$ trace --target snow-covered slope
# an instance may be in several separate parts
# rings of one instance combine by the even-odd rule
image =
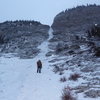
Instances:
[[[48,58],[45,57],[45,55],[48,51],[48,42],[52,37],[52,33],[51,35],[52,29],[50,29],[49,32],[49,39],[42,43],[39,47],[41,50],[39,54],[39,55],[32,59],[27,59],[25,60],[13,57],[10,57],[10,55],[5,55],[5,57],[1,57],[0,60],[0,100],[59,100],[60,96],[59,98],[60,95],[59,95],[61,91],[60,90],[59,85],[56,84],[60,83],[56,80],[58,80],[58,75],[56,75],[52,72],[48,62]],[[37,74],[36,71],[36,61],[39,59],[41,59],[43,63],[43,67],[42,72],[41,74]]]
[[[80,78],[78,82],[69,81],[65,83],[62,83],[59,81],[61,77],[60,75],[56,74],[52,71],[53,69],[52,65],[56,63],[57,62],[51,63],[50,62],[51,60],[59,58],[57,56],[53,55],[49,57],[47,57],[45,56],[48,51],[49,53],[50,49],[48,48],[49,42],[49,40],[53,37],[52,33],[52,29],[50,29],[48,33],[49,33],[49,38],[38,47],[40,50],[40,52],[35,58],[31,59],[21,59],[11,56],[11,54],[6,55],[2,57],[0,57],[0,100],[61,100],[62,90],[64,86],[68,86],[69,85],[73,87],[74,86],[76,86],[82,82],[84,82],[85,81],[81,79]],[[41,60],[43,64],[42,73],[36,73],[36,63],[38,59],[42,59]],[[68,76],[73,72],[67,69],[63,76],[66,75],[66,77],[70,77]],[[86,99],[84,99],[82,94],[80,94],[78,98],[80,99],[78,100],[93,100],[88,98]],[[70,55],[69,57],[65,57],[59,59],[67,59],[67,60],[72,58]],[[65,61],[63,60],[58,60],[57,63],[61,63]],[[99,100],[100,98],[96,98],[98,99],[92,99],[95,100]],[[78,72],[78,69],[77,70]]]

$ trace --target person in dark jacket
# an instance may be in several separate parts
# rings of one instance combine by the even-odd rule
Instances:
[[[38,60],[37,63],[37,73],[41,73],[42,65],[42,64],[41,60]]]

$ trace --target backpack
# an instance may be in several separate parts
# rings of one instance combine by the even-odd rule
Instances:
[[[41,68],[42,68],[42,62],[40,60],[37,62],[37,66]]]

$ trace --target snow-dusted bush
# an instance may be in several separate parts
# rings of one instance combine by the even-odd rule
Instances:
[[[69,80],[73,80],[76,81],[79,77],[80,79],[80,75],[76,73],[70,75]]]
[[[60,77],[60,82],[66,82],[67,80],[65,76],[64,75],[61,79]]]
[[[67,87],[66,89],[66,86],[63,90],[61,98],[63,100],[77,100],[75,94],[74,95],[70,87]]]

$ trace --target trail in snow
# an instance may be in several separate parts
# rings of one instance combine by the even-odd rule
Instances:
[[[29,59],[25,60],[26,59],[13,58],[15,57],[9,58],[10,57],[6,58],[2,57],[0,59],[0,93],[0,100],[59,100],[60,89],[59,85],[55,85],[58,84],[58,75],[55,75],[51,70],[50,66],[48,62],[49,59],[45,55],[49,50],[48,46],[49,42],[49,40],[53,37],[52,33],[53,31],[50,27],[49,33],[48,31],[49,37],[49,38],[41,44],[38,48],[40,49],[40,53],[33,59]],[[42,59],[41,60],[43,64],[42,73],[40,74],[36,73],[37,68],[36,63],[38,59]]]
[[[55,75],[54,77],[54,73],[50,70],[49,62],[48,64],[48,58],[45,56],[46,54],[49,50],[48,46],[49,42],[49,40],[54,36],[52,35],[53,29],[52,31],[51,27],[48,33],[49,33],[49,38],[38,47],[41,50],[39,54],[33,59],[33,63],[31,64],[33,64],[30,68],[30,70],[27,70],[28,72],[27,71],[28,75],[26,77],[24,82],[26,82],[23,85],[23,87],[20,92],[18,98],[17,96],[17,100],[59,100],[60,98],[59,96],[60,91],[60,87],[57,86],[60,86],[55,84],[59,84],[58,83],[56,79],[59,78]],[[36,63],[39,58],[42,61],[43,65],[42,73],[41,74],[37,74],[36,71]],[[56,94],[57,94],[59,95],[55,95]]]

